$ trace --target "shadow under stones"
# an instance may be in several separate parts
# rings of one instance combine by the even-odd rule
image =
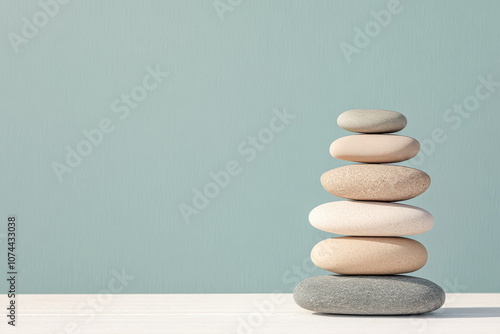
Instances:
[[[373,317],[382,318],[386,317],[407,318],[413,317],[416,318],[437,318],[435,319],[444,318],[496,318],[494,317],[500,318],[500,307],[463,307],[451,308],[445,307],[429,313],[412,315],[344,315],[336,314],[318,313],[314,313],[314,315],[322,316],[337,317]]]

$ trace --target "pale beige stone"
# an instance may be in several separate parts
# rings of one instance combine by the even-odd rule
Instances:
[[[401,166],[372,164],[355,164],[337,168],[324,173],[321,177],[321,183],[327,191],[336,196],[347,199],[375,201],[399,201],[413,198],[425,192],[430,185],[431,179],[425,172],[415,169]]]
[[[428,255],[426,249],[422,244],[415,240],[399,237],[339,237],[324,240],[315,245],[311,253],[311,258],[313,263],[320,268],[339,274],[356,275],[386,275],[407,273],[418,270],[424,266],[427,261]]]
[[[320,230],[332,233],[354,236],[395,236],[414,235],[424,233],[430,230],[434,224],[434,218],[428,211],[414,206],[404,204],[396,203],[361,201],[337,201],[319,205],[310,212],[309,216],[309,220],[312,226]]]
[[[368,109],[356,109],[354,110],[350,110],[343,113],[337,118],[337,124],[342,128],[351,132],[370,133],[387,133],[399,131],[406,127],[407,121],[405,116],[398,112],[386,110]]]
[[[420,143],[416,140],[410,137],[396,135],[382,134],[360,134],[343,137],[336,140],[330,145],[330,154],[335,158],[348,161],[368,163],[383,163],[398,162],[410,159],[417,155],[420,149]]]

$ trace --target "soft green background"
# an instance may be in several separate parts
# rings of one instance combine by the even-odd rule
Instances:
[[[432,186],[425,194],[407,203],[427,208],[435,217],[435,228],[417,238],[429,251],[429,263],[414,275],[434,280],[450,292],[500,292],[500,249],[498,137],[500,88],[456,129],[442,118],[446,110],[475,92],[479,76],[500,79],[498,68],[500,50],[499,1],[401,1],[402,10],[349,64],[339,49],[340,42],[353,43],[354,27],[363,27],[370,19],[370,11],[386,9],[388,1],[243,1],[220,19],[211,1],[73,1],[61,7],[55,17],[15,54],[7,37],[9,32],[20,33],[24,16],[30,17],[40,9],[37,1],[2,1],[0,10],[1,34],[0,120],[1,174],[0,178],[1,268],[5,268],[5,237],[7,216],[18,215],[19,290],[24,293],[95,293],[107,287],[115,269],[135,276],[123,293],[289,292],[302,277],[326,274],[321,269],[311,269],[307,260],[314,243],[330,235],[313,229],[307,221],[308,212],[317,205],[337,199],[323,190],[318,178],[325,171],[346,164],[331,157],[327,151],[331,141],[348,133],[336,126],[336,116],[351,108],[384,108],[403,112],[410,122],[402,133],[424,141],[439,127],[448,137],[417,165],[432,177]],[[84,138],[80,131],[95,128],[102,118],[111,118],[117,128],[60,184],[52,169],[52,161],[63,162],[66,145],[74,146]],[[242,171],[189,225],[183,221],[178,205],[191,202],[194,188],[201,188],[210,181],[209,172],[221,170],[230,159],[241,163]],[[111,102],[141,83],[147,66],[156,67],[171,73],[123,122],[111,111]],[[297,116],[251,163],[238,153],[240,143],[269,125],[274,107]]]

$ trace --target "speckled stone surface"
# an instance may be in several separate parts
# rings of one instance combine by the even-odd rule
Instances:
[[[379,275],[400,274],[412,272],[420,269],[427,263],[428,255],[426,248],[419,242],[412,239],[400,237],[336,237],[320,241],[313,248],[311,252],[311,259],[314,264],[320,268],[339,274],[358,275]]]
[[[339,138],[332,143],[330,147],[330,154],[335,158],[348,161],[368,163],[380,163],[401,162],[412,158],[416,156],[420,149],[420,143],[413,138],[405,136],[385,134],[359,134]]]
[[[407,125],[407,120],[405,116],[398,112],[394,111],[370,109],[357,109],[353,110],[350,110],[343,113],[337,118],[337,124],[342,128],[351,132],[368,133],[388,133],[400,131]]]
[[[320,230],[332,233],[354,236],[399,236],[420,234],[428,231],[434,226],[434,218],[427,210],[413,206],[399,203],[364,201],[357,201],[347,200],[327,203],[318,206],[311,211],[309,215],[309,220],[312,226]]]
[[[377,164],[355,164],[337,168],[324,173],[321,177],[321,183],[327,191],[336,196],[347,199],[375,201],[399,201],[413,198],[421,194],[427,190],[431,182],[430,178],[425,172],[412,168],[400,166]]]
[[[313,277],[307,279],[298,284],[293,293],[294,300],[300,307],[314,312],[349,315],[406,315],[427,313],[438,309],[444,304],[445,296],[443,289],[434,283],[426,279],[403,275],[381,276],[356,276],[330,275]]]

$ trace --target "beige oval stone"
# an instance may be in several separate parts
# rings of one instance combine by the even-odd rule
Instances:
[[[415,240],[399,237],[338,237],[324,240],[315,245],[311,253],[311,258],[313,263],[320,268],[339,274],[356,275],[386,275],[408,273],[418,270],[424,266],[427,261],[428,255],[426,249],[422,244]]]
[[[310,212],[309,216],[309,220],[312,226],[320,230],[332,233],[354,236],[395,236],[414,235],[424,233],[430,230],[434,224],[434,218],[428,211],[414,206],[404,204],[396,203],[361,201],[337,201],[319,205]]]
[[[337,168],[324,173],[321,177],[321,183],[327,191],[336,196],[347,199],[374,201],[400,201],[413,198],[421,194],[427,190],[431,182],[430,178],[425,172],[412,168],[400,166],[388,165],[366,164],[355,164]]]
[[[350,110],[343,113],[337,118],[337,124],[342,128],[351,132],[370,133],[387,133],[401,131],[407,124],[407,118],[402,114],[395,111],[371,109],[356,109],[354,110]]]
[[[398,162],[410,159],[417,155],[420,149],[420,143],[416,140],[410,137],[396,135],[382,134],[360,134],[343,137],[336,140],[330,145],[330,154],[335,158],[342,160],[366,163],[383,163]]]

